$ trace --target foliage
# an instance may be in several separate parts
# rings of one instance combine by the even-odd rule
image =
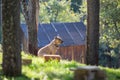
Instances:
[[[82,5],[80,7],[80,11],[81,21],[83,21],[86,25],[87,23],[87,2],[83,0],[82,3]]]
[[[120,12],[120,2],[119,4],[117,0],[110,0],[112,1],[106,0],[101,0],[101,17],[100,15],[101,23],[101,35],[100,40],[101,38],[101,42],[106,42],[106,45],[107,43],[109,47],[114,48],[118,46],[120,42],[120,36],[119,38],[120,34],[120,25],[119,27],[120,23],[120,14],[119,16]]]
[[[2,53],[0,51],[0,65],[2,62]]]
[[[80,12],[80,9],[79,11],[80,5],[81,5],[83,0],[71,0],[71,8],[72,8],[74,12]]]
[[[119,16],[120,12],[120,1],[118,0],[110,0],[112,1],[106,0],[101,0],[101,4],[100,17],[100,57],[102,58],[100,58],[102,61],[99,62],[101,62],[108,65],[107,61],[108,62],[109,61],[111,65],[112,66],[113,66],[117,67],[118,65],[118,61],[120,53],[120,14]],[[106,59],[103,61],[103,56]],[[113,61],[110,61],[111,60]]]
[[[42,22],[46,23],[53,22],[71,22],[80,21],[81,16],[80,15],[79,13],[74,13],[73,9],[72,11],[70,6],[71,2],[70,0],[63,0],[57,1],[59,0],[54,0],[44,1],[42,0],[40,3],[40,13],[39,11],[40,15],[40,18],[39,16],[40,23],[44,23]]]
[[[120,14],[119,16],[120,12],[120,0],[100,0],[100,36],[99,41],[100,39],[99,44],[99,64],[103,66],[107,66],[110,65],[112,67],[119,67],[118,62],[120,61],[118,61],[120,57]],[[79,14],[84,16],[85,15],[87,11],[86,8],[87,10],[86,2],[84,1],[80,9],[81,12],[83,13]],[[86,20],[86,18],[82,18],[84,19],[85,22]]]
[[[84,0],[82,3],[82,0],[75,0],[78,2],[76,2],[73,0],[40,0],[40,1],[39,5],[40,3],[39,18],[39,22],[42,23],[58,22],[74,22],[78,21],[77,22],[84,19],[82,18],[87,16],[86,15],[86,14],[83,13],[83,11],[81,11],[81,4],[85,3],[84,2]],[[25,21],[23,16],[21,13],[21,22],[24,23]],[[77,7],[76,9],[74,8]]]
[[[22,58],[27,58],[32,59],[32,64],[24,66],[26,65],[23,65],[22,68],[22,75],[17,77],[7,77],[2,74],[1,65],[0,68],[0,80],[73,80],[73,72],[68,69],[70,68],[80,66],[85,66],[82,64],[80,64],[74,61],[70,61],[69,63],[69,61],[61,60],[61,62],[54,61],[46,62],[46,64],[42,58],[39,58],[31,55],[25,54],[22,53]],[[119,80],[120,78],[120,69],[112,69],[103,67],[99,67],[102,69],[106,71],[107,73],[108,80]],[[0,53],[0,63],[1,61],[2,53]]]

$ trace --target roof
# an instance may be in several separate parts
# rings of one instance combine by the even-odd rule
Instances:
[[[74,22],[70,23],[51,23],[39,24],[38,29],[38,47],[42,47],[49,43],[50,43],[51,39],[52,41],[54,37],[58,35],[62,38],[64,42],[63,43],[61,46],[65,46],[78,45],[84,45],[85,43],[86,32],[86,28],[84,24],[81,22]],[[26,34],[25,29],[28,29],[23,27],[25,27],[25,24],[21,24],[23,25],[21,26],[24,33]]]

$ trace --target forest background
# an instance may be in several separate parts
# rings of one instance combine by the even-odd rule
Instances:
[[[99,64],[103,66],[107,66],[117,68],[120,66],[120,32],[120,0],[100,0],[100,30],[99,53]],[[41,0],[39,1],[40,3],[39,19],[39,23],[43,23],[58,22],[77,22],[82,21],[86,26],[87,12],[87,4],[85,0],[59,0],[61,1],[57,0]],[[21,10],[21,23],[25,23],[25,20]],[[1,15],[0,17],[0,27],[1,25]],[[0,36],[0,40],[2,40],[1,38]]]

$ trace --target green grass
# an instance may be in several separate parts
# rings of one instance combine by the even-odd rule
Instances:
[[[43,59],[38,57],[33,56],[25,54],[22,54],[22,58],[27,58],[32,59],[32,64],[28,65],[22,65],[22,75],[17,77],[6,77],[3,75],[1,65],[0,68],[0,80],[73,80],[73,72],[68,69],[70,68],[79,66],[83,66],[83,64],[80,64],[74,61],[69,61],[61,60],[60,62],[54,61],[47,62],[45,63]],[[105,70],[107,74],[108,80],[120,80],[120,69],[112,69],[108,68],[100,67],[101,69]],[[0,52],[0,64],[2,61],[2,55]]]
[[[106,72],[108,79],[109,80],[120,80],[120,69],[107,68],[103,68],[102,66],[101,70],[102,68],[105,72],[106,70]]]

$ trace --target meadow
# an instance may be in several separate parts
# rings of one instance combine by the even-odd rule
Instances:
[[[44,62],[44,59],[30,55],[22,53],[22,59],[32,59],[32,63],[28,65],[22,65],[22,75],[17,77],[7,77],[4,75],[3,74],[1,64],[0,67],[0,80],[73,80],[74,73],[73,72],[69,70],[71,68],[81,66],[85,66],[85,64],[81,64],[77,62],[73,61],[61,60],[60,62],[56,61],[54,61]],[[105,71],[106,71],[107,77],[108,79],[106,80],[120,80],[120,69],[116,69],[104,67],[98,66]],[[0,65],[2,62],[2,53],[0,53]]]

